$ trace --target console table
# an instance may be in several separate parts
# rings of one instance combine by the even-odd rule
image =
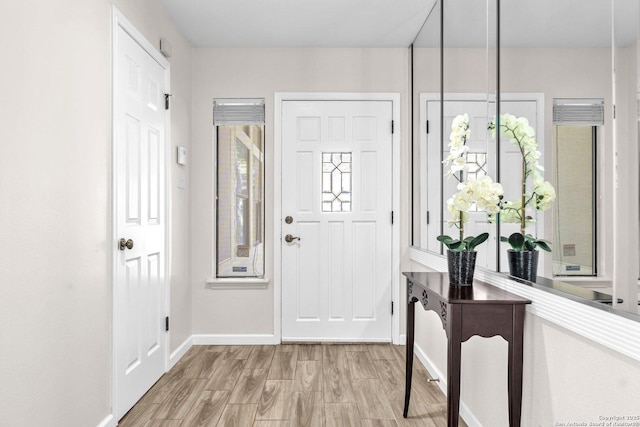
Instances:
[[[461,344],[476,334],[483,337],[502,336],[508,343],[508,382],[509,426],[519,427],[521,418],[523,357],[523,334],[525,307],[531,301],[479,281],[474,281],[473,286],[450,285],[447,273],[403,272],[407,279],[407,299],[406,376],[405,401],[403,417],[407,417],[410,399],[414,349],[415,303],[420,302],[425,310],[435,311],[439,316],[448,339],[447,374],[447,407],[448,427],[458,427],[459,414],[461,351]]]

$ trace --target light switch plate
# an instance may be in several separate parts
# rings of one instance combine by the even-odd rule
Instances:
[[[187,151],[185,147],[179,146],[177,148],[177,163],[180,165],[186,165],[186,163]]]
[[[179,169],[178,171],[177,178],[177,187],[180,189],[184,189],[186,185],[186,179],[185,172],[183,169]]]

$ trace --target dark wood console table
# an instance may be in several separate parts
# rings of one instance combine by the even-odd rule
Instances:
[[[406,378],[404,417],[407,417],[410,399],[414,346],[415,312],[415,303],[420,302],[425,310],[433,310],[439,315],[448,339],[447,396],[448,427],[457,427],[459,415],[461,351],[461,344],[476,334],[483,337],[502,336],[508,343],[508,382],[509,426],[519,427],[521,419],[523,356],[523,334],[525,307],[531,301],[476,280],[472,287],[450,285],[447,273],[425,273],[403,272],[407,279],[407,293]]]

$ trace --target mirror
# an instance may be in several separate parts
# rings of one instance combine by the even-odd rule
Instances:
[[[525,231],[552,242],[553,253],[540,256],[539,276],[553,277],[612,295],[625,301],[619,307],[636,313],[638,298],[636,257],[625,266],[613,257],[615,241],[620,242],[622,233],[638,235],[638,155],[640,88],[640,6],[637,0],[606,2],[595,0],[512,0],[508,2],[467,0],[445,0],[436,2],[413,46],[413,152],[412,246],[443,255],[442,245],[435,239],[440,233],[448,234],[446,201],[455,190],[455,182],[443,177],[442,159],[446,157],[451,122],[456,115],[466,112],[470,117],[471,133],[469,151],[475,170],[487,173],[503,185],[506,200],[516,200],[521,193],[518,165],[519,151],[509,141],[493,138],[481,127],[497,113],[526,117],[536,133],[545,179],[554,185],[558,199],[544,212],[535,212]],[[519,224],[509,223],[489,224],[483,214],[469,224],[469,234],[487,231],[491,237],[478,254],[478,265],[497,271],[508,271],[506,257],[507,243],[499,243],[499,235],[506,236],[519,230]],[[634,249],[629,256],[638,257],[638,239],[632,239]],[[631,212],[632,228],[619,211]],[[625,173],[628,179],[616,180],[616,174]]]

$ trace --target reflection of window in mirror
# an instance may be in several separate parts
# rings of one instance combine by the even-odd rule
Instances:
[[[263,179],[264,171],[264,105],[262,101],[245,103],[231,100],[215,100],[214,105],[214,119],[217,151],[216,234],[217,259],[216,277],[264,277],[264,229],[263,225],[264,211],[263,197],[264,193]]]
[[[553,208],[553,274],[557,276],[597,276],[596,215],[596,162],[598,126],[602,125],[604,114],[603,100],[582,100],[576,99],[568,100],[554,99],[553,164],[557,199]]]

